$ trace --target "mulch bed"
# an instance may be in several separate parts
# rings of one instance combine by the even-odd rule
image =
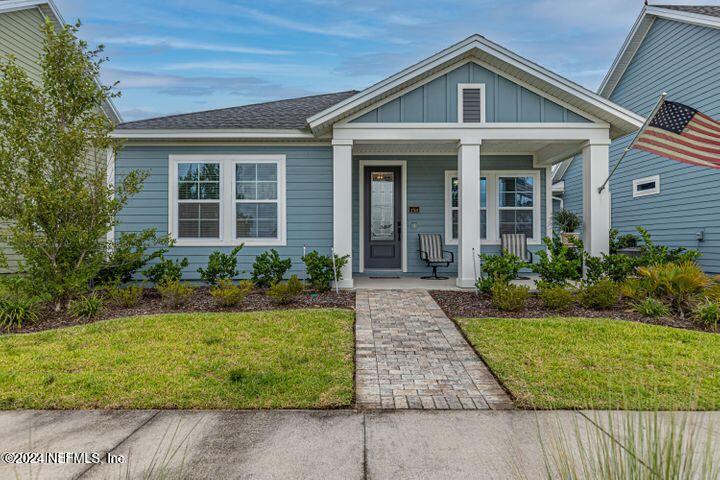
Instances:
[[[691,321],[674,317],[650,318],[630,310],[629,305],[622,302],[612,309],[608,310],[597,310],[587,309],[577,305],[572,305],[569,309],[559,312],[545,309],[537,296],[532,295],[524,310],[513,312],[507,312],[494,308],[491,303],[490,295],[486,294],[467,291],[444,291],[436,290],[429,293],[449,318],[527,318],[568,317],[606,318],[631,321],[691,330],[713,332],[713,330],[706,328]]]
[[[320,293],[306,292],[296,297],[291,303],[283,305],[277,304],[261,290],[257,290],[247,296],[239,306],[230,308],[221,308],[216,305],[207,287],[200,287],[195,289],[192,297],[186,305],[176,308],[165,306],[162,302],[160,296],[155,289],[145,289],[142,301],[138,306],[131,308],[121,308],[106,304],[99,316],[91,319],[76,318],[64,310],[57,312],[49,308],[39,314],[40,320],[33,324],[26,325],[19,329],[1,330],[0,334],[9,333],[27,333],[90,323],[120,317],[173,313],[218,312],[243,312],[286,309],[330,308],[355,309],[355,291],[341,290],[338,294],[333,291]]]

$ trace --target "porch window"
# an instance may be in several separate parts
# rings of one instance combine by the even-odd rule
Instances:
[[[457,172],[449,170],[446,174],[446,233],[445,235],[447,244],[457,244],[459,232],[459,218],[458,179]],[[480,218],[480,239],[487,239],[487,179],[484,175],[480,180],[480,201],[481,205]]]
[[[498,208],[499,218],[499,237],[505,234],[525,234],[529,240],[534,236],[534,194],[535,182],[533,176],[498,176],[499,202]]]
[[[169,156],[169,176],[172,180],[169,186],[169,209],[168,230],[178,246],[233,246],[241,244],[260,246],[285,245],[286,231],[285,194],[285,155],[258,155],[184,154]]]

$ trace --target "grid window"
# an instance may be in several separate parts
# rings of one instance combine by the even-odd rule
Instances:
[[[235,194],[236,238],[278,238],[279,203],[278,198],[278,163],[237,163],[235,167]]]
[[[197,163],[178,163],[178,238],[220,238],[220,163]]]

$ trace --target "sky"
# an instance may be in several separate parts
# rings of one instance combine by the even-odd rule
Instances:
[[[114,101],[125,121],[317,94],[365,88],[469,36],[475,32],[590,89],[596,90],[642,7],[642,0],[412,0],[394,1],[372,0],[294,0],[290,1],[170,0],[55,0],[66,22],[82,21],[80,36],[92,45],[104,44],[109,61],[103,65],[102,79],[105,84],[117,82],[122,95]],[[720,4],[720,0],[673,1],[672,3]]]

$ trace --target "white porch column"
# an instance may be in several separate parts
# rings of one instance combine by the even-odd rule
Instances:
[[[333,140],[333,244],[335,252],[338,256],[351,255],[350,259],[342,270],[342,280],[338,283],[341,288],[353,288],[352,267],[352,158],[352,140]]]
[[[474,287],[476,280],[475,272],[480,250],[480,141],[469,143],[460,142],[458,150],[458,186],[459,208],[458,255],[457,263],[458,267],[457,286],[462,287]]]
[[[598,256],[603,253],[609,254],[610,207],[611,209],[609,185],[599,194],[598,189],[607,178],[609,173],[609,144],[595,144],[589,143],[582,149],[583,171],[583,216],[584,246],[586,251],[593,256]]]

